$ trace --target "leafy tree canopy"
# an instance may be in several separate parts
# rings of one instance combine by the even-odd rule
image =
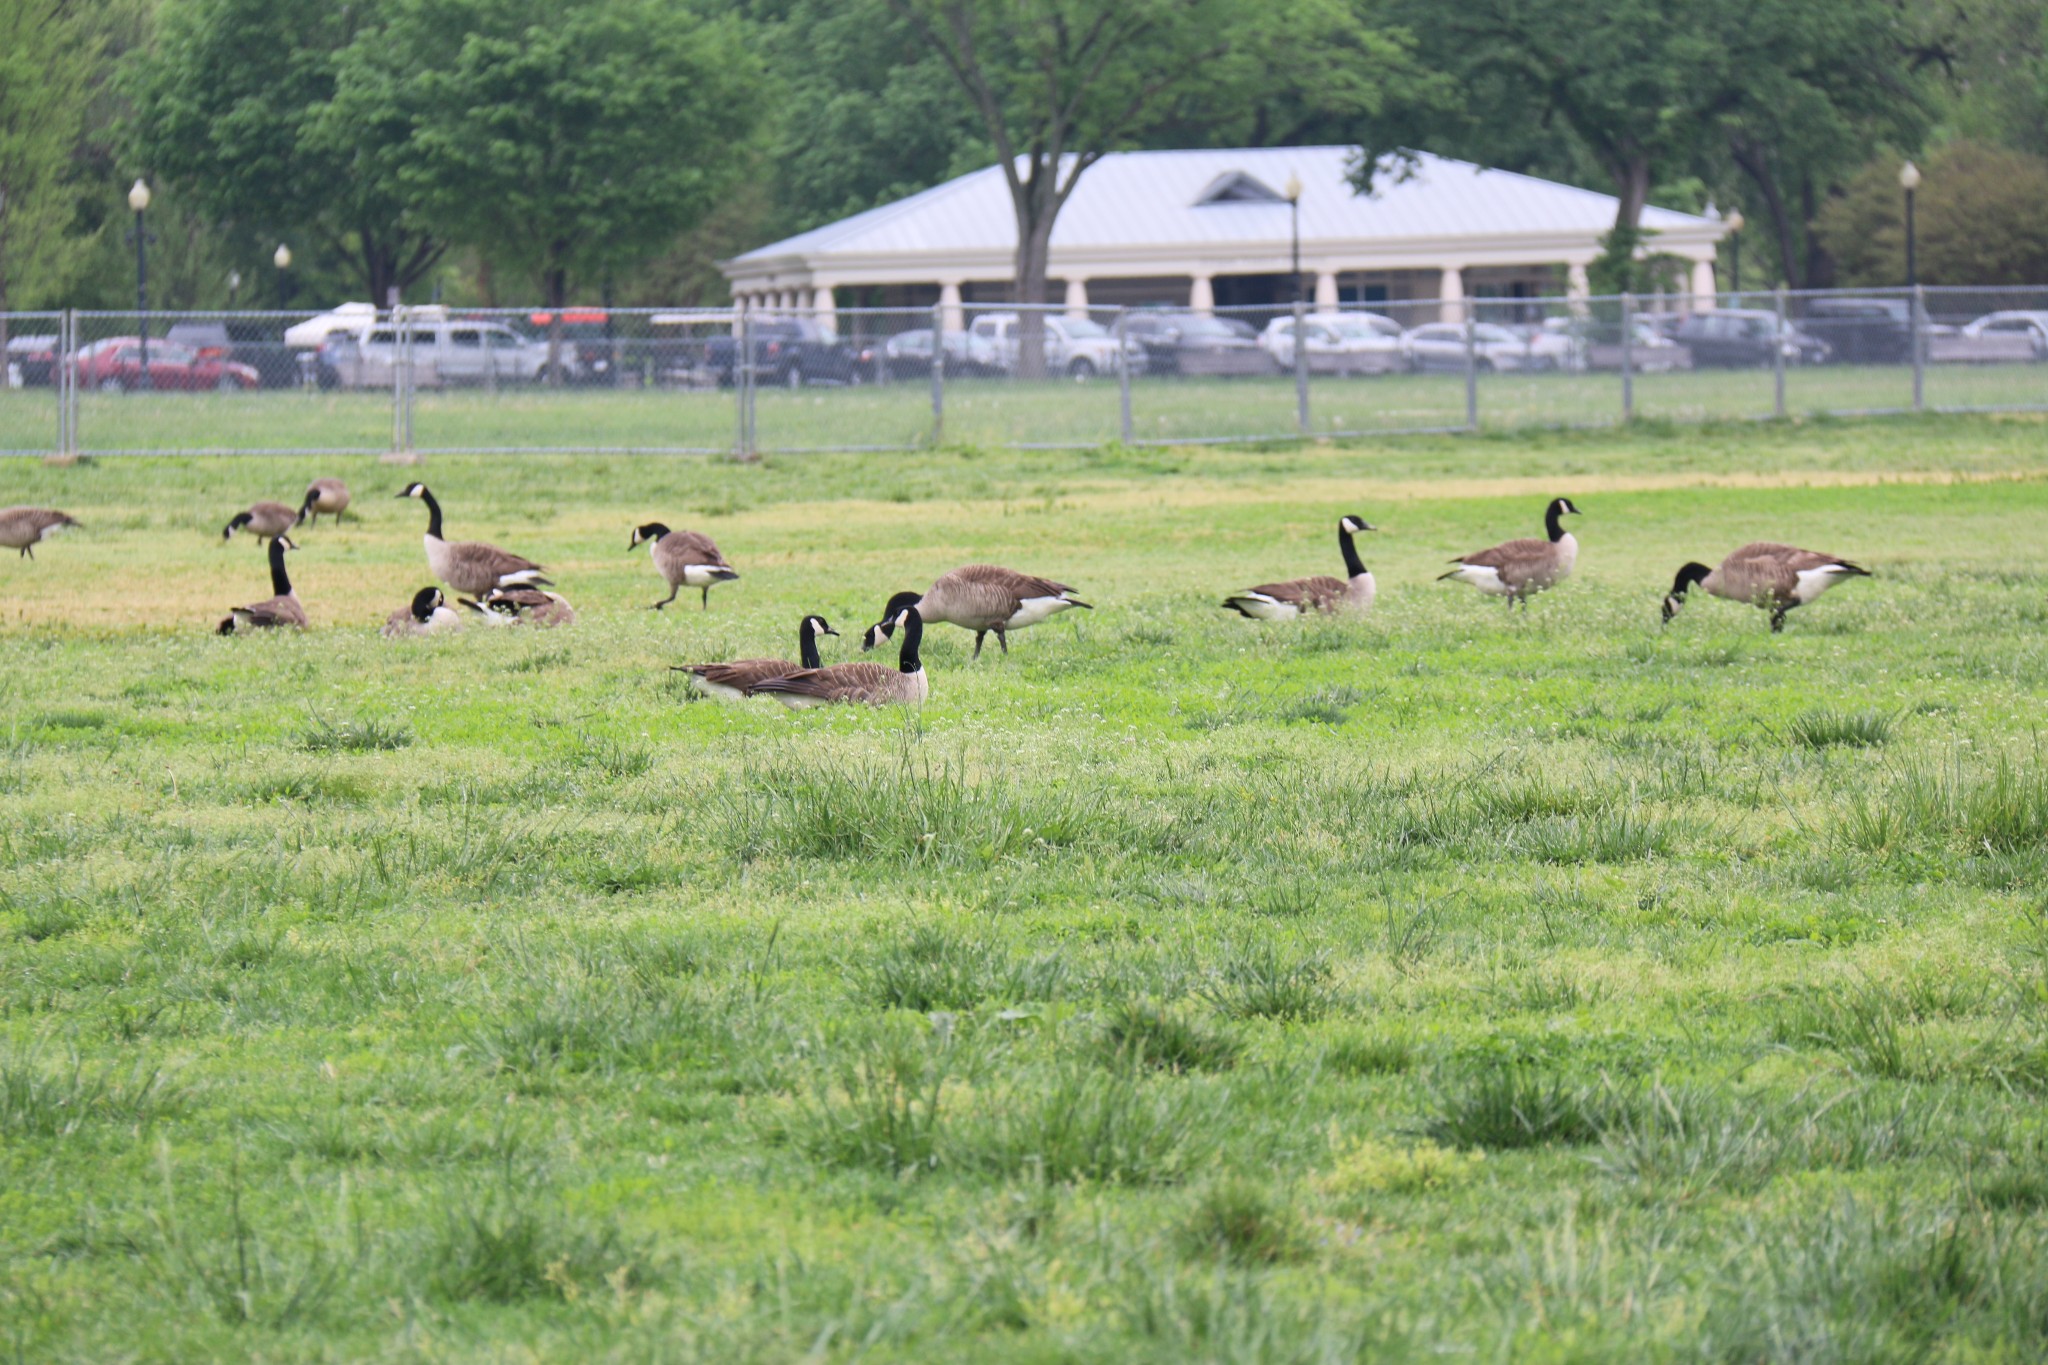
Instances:
[[[1933,285],[2020,285],[2048,281],[2048,161],[2023,152],[1958,140],[1930,154],[1922,166],[1923,180],[1916,196],[1916,271],[1921,283]],[[1900,157],[1887,155],[1872,161],[1852,180],[1845,194],[1822,211],[1815,230],[1839,260],[1843,283],[1854,286],[1897,286],[1906,282],[1903,193],[1898,182]]]

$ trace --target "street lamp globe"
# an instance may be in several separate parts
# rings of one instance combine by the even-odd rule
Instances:
[[[138,178],[131,187],[127,196],[127,200],[132,210],[138,214],[143,213],[148,208],[152,198],[151,192],[144,179]]]
[[[283,270],[290,268],[293,257],[288,245],[280,243],[273,256],[274,263],[278,269]]]
[[[1739,209],[1731,209],[1724,220],[1725,226],[1730,234],[1739,234],[1743,229],[1746,221]]]
[[[1303,192],[1303,184],[1297,174],[1291,173],[1283,189],[1284,197],[1290,202],[1298,202]]]
[[[1903,189],[1909,192],[1916,190],[1919,186],[1922,178],[1921,173],[1915,164],[1909,160],[1903,166],[1899,174],[1899,183]]]

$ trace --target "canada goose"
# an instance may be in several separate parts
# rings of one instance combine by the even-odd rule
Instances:
[[[1071,607],[1093,608],[1073,596],[1076,590],[1064,584],[993,565],[967,565],[944,574],[916,601],[921,620],[949,623],[975,632],[974,657],[978,657],[987,634],[994,631],[1003,650],[1007,654],[1006,631],[1027,628]],[[889,637],[901,607],[891,607],[865,639],[867,649]],[[904,595],[899,593],[891,602],[898,602]]]
[[[302,629],[307,625],[307,617],[289,581],[285,565],[285,553],[299,548],[287,535],[280,533],[270,539],[268,554],[274,596],[263,601],[233,609],[217,626],[217,633],[227,635],[262,628],[290,627]]]
[[[1347,515],[1338,522],[1338,538],[1348,577],[1346,581],[1323,575],[1257,586],[1226,598],[1222,606],[1249,618],[1265,620],[1292,620],[1308,612],[1363,612],[1370,609],[1376,596],[1376,581],[1360,560],[1353,538],[1356,532],[1377,530],[1361,518]]]
[[[750,689],[767,680],[803,670],[817,670],[822,666],[816,637],[837,634],[821,616],[807,615],[801,622],[799,633],[799,664],[780,659],[757,658],[732,662],[672,666],[675,670],[692,674],[691,685],[704,694],[729,699],[741,699],[748,695]]]
[[[576,614],[572,606],[560,594],[533,588],[500,588],[492,591],[479,600],[461,598],[461,605],[476,615],[486,625],[530,624],[537,627],[548,628],[573,624]]]
[[[422,482],[413,482],[397,496],[401,498],[417,498],[425,502],[429,512],[429,526],[425,536],[425,550],[430,570],[442,581],[461,592],[479,598],[497,588],[540,587],[553,586],[540,565],[483,542],[446,542],[442,536],[442,512],[437,500]]]
[[[351,492],[343,481],[333,478],[318,478],[309,485],[295,523],[303,523],[310,517],[313,524],[317,525],[318,515],[323,512],[332,514],[337,523],[351,502]]]
[[[651,543],[650,555],[654,566],[671,588],[669,596],[651,606],[659,611],[675,599],[681,586],[699,587],[702,594],[702,608],[708,610],[708,594],[710,586],[739,578],[739,572],[729,566],[715,544],[708,536],[692,531],[673,531],[661,522],[651,522],[635,528],[629,543],[629,553],[644,543]]]
[[[246,528],[260,540],[277,538],[296,524],[296,514],[293,508],[274,501],[259,501],[230,519],[223,531],[223,542],[227,541],[238,531]]]
[[[381,631],[385,638],[400,638],[450,632],[461,629],[463,623],[461,616],[446,604],[446,599],[440,588],[428,585],[415,594],[409,606],[392,612]]]
[[[81,525],[75,519],[63,512],[52,509],[17,506],[0,510],[0,546],[17,549],[20,557],[33,558],[33,545],[66,528]]]
[[[1869,571],[1840,558],[1779,543],[1755,542],[1737,549],[1712,570],[1694,561],[1681,567],[1662,606],[1662,620],[1667,625],[1678,612],[1690,587],[1697,585],[1710,594],[1738,602],[1747,602],[1770,612],[1770,629],[1774,633],[1782,632],[1785,616],[1791,609],[1811,603],[1831,587],[1849,577],[1870,575]]]
[[[841,703],[890,704],[920,704],[928,697],[928,681],[919,656],[924,623],[918,607],[906,606],[888,624],[903,631],[897,668],[873,662],[856,662],[799,671],[757,682],[749,690],[747,695],[768,694],[792,710]]]
[[[1581,513],[1569,499],[1560,497],[1551,501],[1544,516],[1548,540],[1516,539],[1451,561],[1459,566],[1438,578],[1466,581],[1485,593],[1507,596],[1510,611],[1518,600],[1526,607],[1528,597],[1556,585],[1572,573],[1578,548],[1575,537],[1562,529],[1561,515]]]

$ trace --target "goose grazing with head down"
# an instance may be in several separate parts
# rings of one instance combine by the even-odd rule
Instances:
[[[414,482],[396,496],[423,500],[429,511],[429,525],[424,539],[427,562],[435,576],[458,591],[479,598],[499,588],[532,588],[552,586],[540,564],[483,542],[447,542],[443,537],[442,507],[423,483]]]
[[[317,526],[318,515],[323,512],[331,514],[338,523],[351,501],[351,494],[344,481],[334,478],[318,478],[309,485],[297,516],[297,523],[304,523],[309,518]]]
[[[915,605],[903,607],[888,624],[902,632],[898,665],[894,668],[879,663],[855,662],[814,669],[804,669],[755,684],[747,695],[768,694],[792,709],[838,704],[920,704],[927,698],[929,689],[920,654],[923,626],[921,612]]]
[[[803,670],[817,670],[822,666],[817,641],[819,635],[838,635],[821,616],[807,615],[802,620],[799,631],[799,664],[780,659],[760,658],[730,662],[672,666],[673,670],[692,674],[691,683],[699,691],[707,695],[736,700],[748,696],[751,689],[768,680]]]
[[[992,565],[967,565],[940,576],[922,596],[914,598],[922,621],[949,623],[975,632],[975,658],[980,654],[986,635],[992,631],[1007,654],[1007,632],[1035,625],[1069,608],[1093,608],[1073,595],[1077,590],[1059,582]],[[867,649],[891,634],[904,594],[897,594],[875,628],[866,633]]]
[[[299,547],[286,535],[281,533],[271,539],[268,554],[274,596],[263,601],[233,609],[217,626],[217,633],[226,635],[270,628],[289,627],[303,629],[307,624],[307,618],[286,573],[285,554]]]
[[[708,610],[708,593],[711,586],[739,578],[739,573],[728,564],[710,537],[694,531],[673,531],[661,522],[651,522],[635,528],[629,543],[629,553],[644,543],[651,544],[650,556],[655,567],[672,589],[668,597],[651,605],[658,611],[674,600],[683,585],[701,589],[703,609]]]
[[[1561,515],[1581,513],[1569,499],[1560,497],[1551,501],[1544,516],[1548,540],[1516,539],[1451,561],[1459,566],[1438,578],[1467,582],[1486,593],[1506,596],[1510,611],[1518,600],[1526,607],[1528,597],[1557,585],[1573,572],[1578,548],[1575,537],[1562,528]]]
[[[1694,561],[1681,567],[1662,606],[1662,621],[1667,625],[1680,609],[1690,587],[1698,586],[1711,595],[1752,605],[1770,612],[1770,630],[1781,633],[1788,611],[1810,603],[1834,585],[1852,576],[1871,576],[1869,571],[1841,558],[1774,542],[1755,542],[1737,549],[1712,570]]]
[[[1311,612],[1331,613],[1346,612],[1362,613],[1370,609],[1376,597],[1376,581],[1360,559],[1354,540],[1356,532],[1377,530],[1361,518],[1348,515],[1338,521],[1338,539],[1348,578],[1316,576],[1257,586],[1226,598],[1222,606],[1249,618],[1265,620],[1292,620]]]
[[[572,625],[577,613],[561,594],[534,588],[502,588],[491,591],[480,600],[460,599],[460,605],[471,612],[484,624],[495,626],[527,624],[543,628]]]
[[[230,519],[222,533],[224,543],[240,530],[247,529],[260,541],[281,536],[296,524],[297,515],[292,508],[276,501],[259,501]]]
[[[17,506],[0,510],[0,546],[18,549],[18,556],[33,559],[33,545],[69,527],[76,527],[81,524],[66,513],[52,509]]]
[[[385,638],[402,638],[452,632],[462,627],[462,617],[447,605],[445,596],[440,588],[428,585],[415,594],[410,604],[391,613],[381,632]]]

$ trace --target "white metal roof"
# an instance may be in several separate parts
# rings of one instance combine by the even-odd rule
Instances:
[[[1242,177],[1279,193],[1291,175],[1302,180],[1300,235],[1305,257],[1341,252],[1356,259],[1348,268],[1368,268],[1383,253],[1391,264],[1460,253],[1487,259],[1534,250],[1538,260],[1590,259],[1613,223],[1617,201],[1607,194],[1427,154],[1407,178],[1382,173],[1369,197],[1356,194],[1347,176],[1357,148],[1315,147],[1129,152],[1108,155],[1086,172],[1055,225],[1051,246],[1054,276],[1077,266],[1136,267],[1153,258],[1211,260],[1286,251],[1290,238],[1290,207],[1283,201],[1197,202]],[[1015,244],[1015,219],[1001,167],[992,165],[897,201],[746,253],[724,264],[735,281],[776,272],[888,274],[891,266],[921,269],[1009,260]],[[1669,248],[1712,246],[1723,230],[1716,219],[1647,207],[1642,223]]]

